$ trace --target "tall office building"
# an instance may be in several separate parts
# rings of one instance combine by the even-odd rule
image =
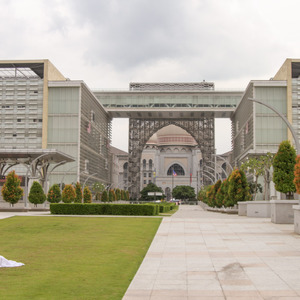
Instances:
[[[0,61],[0,87],[1,119],[0,136],[1,149],[11,150],[15,153],[24,149],[34,150],[43,149],[55,149],[72,157],[76,161],[57,167],[48,177],[51,183],[70,183],[78,181],[89,184],[98,181],[106,183],[110,183],[109,161],[110,157],[109,150],[111,135],[111,119],[101,104],[83,81],[73,81],[66,78],[57,70],[49,60]],[[20,164],[14,168],[24,174],[26,171]],[[42,157],[38,163],[43,164]]]

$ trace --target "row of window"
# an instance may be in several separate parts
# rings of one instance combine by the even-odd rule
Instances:
[[[148,162],[149,171],[150,170],[152,170],[153,164],[153,162],[151,158]],[[143,168],[144,169],[146,169],[147,162],[145,158],[142,162]]]

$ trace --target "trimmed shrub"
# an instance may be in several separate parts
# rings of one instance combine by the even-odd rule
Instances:
[[[90,190],[87,185],[86,187],[84,187],[83,195],[84,203],[91,203],[92,201],[92,195]]]
[[[82,201],[83,195],[81,185],[78,181],[75,186],[75,192],[76,196],[74,202],[79,203],[83,202]]]
[[[200,191],[199,190],[197,198],[199,201],[203,201],[202,202],[207,204],[208,201],[207,196],[207,191],[209,187],[210,186],[206,186],[202,187]]]
[[[7,202],[11,203],[13,205],[12,206],[20,200],[23,195],[23,190],[20,186],[20,180],[16,174],[15,175],[15,171],[12,171],[7,175],[6,180],[6,181],[3,186],[1,191],[2,193],[3,199]]]
[[[158,205],[150,205],[144,204],[146,205],[134,204],[102,204],[94,203],[90,204],[74,203],[66,203],[68,204],[60,203],[51,203],[50,208],[51,214],[76,215],[139,215],[152,216],[158,214]]]
[[[294,148],[289,141],[283,141],[280,145],[277,153],[274,158],[273,165],[274,169],[273,176],[273,180],[275,184],[275,189],[280,192],[285,193],[288,199],[293,199],[293,194],[296,190],[294,183],[294,169],[296,161],[296,152]]]
[[[112,202],[116,200],[116,199],[115,195],[114,190],[110,189],[109,192],[108,199],[109,197],[109,202]]]
[[[251,196],[249,192],[249,188],[245,174],[242,170],[236,169],[231,173],[228,184],[228,198],[225,204],[226,207],[231,207],[241,201],[247,201],[251,199]]]
[[[65,203],[69,203],[74,202],[74,201],[76,197],[75,189],[74,189],[73,185],[69,184],[67,185],[65,185],[65,187],[62,193],[62,201]]]
[[[33,203],[35,206],[36,208],[37,204],[41,204],[45,202],[46,198],[46,196],[40,183],[36,181],[34,181],[30,189],[30,190],[28,198],[29,202]]]
[[[294,170],[294,182],[296,189],[297,193],[300,194],[300,155],[297,155],[296,160],[296,162]]]
[[[161,202],[163,203],[160,203],[158,204],[159,208],[159,213],[166,213],[172,210],[173,210],[176,205],[175,203]]]
[[[108,202],[108,197],[107,192],[105,189],[102,193],[101,200],[103,202]]]
[[[219,208],[223,207],[221,206],[226,206],[226,204],[228,200],[228,179],[225,179],[221,184],[215,196],[216,200],[216,206]]]
[[[54,184],[49,190],[47,197],[47,201],[51,203],[58,203],[60,202],[62,197],[61,198],[61,193],[60,188],[58,184]]]
[[[121,191],[118,187],[115,191],[116,196],[116,200],[121,200]]]

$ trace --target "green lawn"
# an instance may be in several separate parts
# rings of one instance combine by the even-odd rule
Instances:
[[[65,217],[15,217],[7,219],[0,220],[0,254],[8,259],[25,263],[25,266],[14,268],[0,268],[0,299],[121,299],[134,276],[148,249],[161,221],[161,218],[141,218]]]

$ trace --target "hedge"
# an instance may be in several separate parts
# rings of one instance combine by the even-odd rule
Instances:
[[[160,203],[159,206],[159,212],[162,213],[166,213],[170,211],[171,210],[173,210],[176,205],[175,203]]]
[[[145,216],[149,216],[158,215],[158,209],[159,211],[158,205],[150,205],[128,204],[109,204],[83,203],[85,204],[79,203],[50,203],[50,210],[51,214],[76,215],[128,215]]]

